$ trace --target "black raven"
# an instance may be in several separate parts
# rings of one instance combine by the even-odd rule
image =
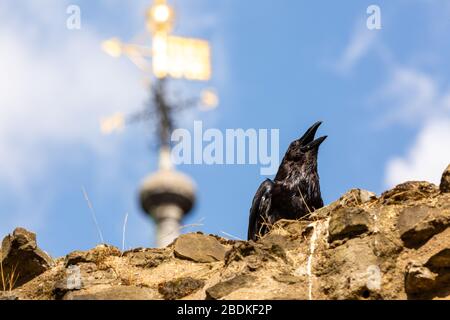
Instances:
[[[248,234],[248,238],[255,241],[269,231],[269,226],[281,219],[298,219],[317,209],[323,207],[323,200],[322,200],[317,169],[317,160],[319,145],[328,137],[325,136],[315,139],[316,132],[322,122],[318,122],[311,126],[301,138],[291,143],[282,161],[274,180],[267,179],[259,187],[254,197],[250,211]]]

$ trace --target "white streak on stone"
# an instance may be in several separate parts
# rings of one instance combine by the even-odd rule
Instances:
[[[310,253],[308,257],[307,265],[307,269],[308,283],[309,287],[308,294],[309,300],[313,300],[313,293],[312,295],[313,287],[313,277],[312,272],[313,256],[316,248],[316,244],[318,237],[321,233],[322,225],[321,221],[316,221],[307,226],[313,228],[313,232],[310,241]]]

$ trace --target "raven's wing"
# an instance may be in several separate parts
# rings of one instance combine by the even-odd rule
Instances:
[[[268,179],[261,184],[256,193],[254,197],[250,211],[248,231],[248,240],[257,240],[258,235],[263,234],[262,229],[268,229],[264,226],[264,222],[268,223],[268,216],[270,211],[271,203],[271,193],[274,182]]]

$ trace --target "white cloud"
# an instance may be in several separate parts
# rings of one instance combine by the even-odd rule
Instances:
[[[350,40],[343,52],[341,56],[334,65],[337,71],[344,74],[350,72],[365,55],[369,53],[374,46],[376,42],[377,36],[378,31],[370,30],[366,27],[365,21],[359,20],[358,21],[355,26]]]
[[[409,124],[423,123],[424,119],[428,119],[438,114],[443,111],[443,106],[446,102],[444,96],[439,96],[439,89],[434,79],[429,75],[414,69],[396,66],[391,69],[388,82],[377,94],[377,99],[389,108],[384,110],[385,112],[381,119],[383,125],[396,123]]]
[[[47,157],[43,149],[44,145],[53,143],[60,144],[83,143],[99,151],[102,143],[98,128],[99,117],[117,110],[131,110],[141,105],[146,93],[140,84],[138,73],[124,61],[110,59],[98,49],[102,38],[85,28],[81,31],[69,31],[61,26],[58,32],[59,43],[48,47],[44,47],[33,41],[35,34],[24,33],[6,23],[0,23],[0,79],[2,111],[0,115],[0,146],[2,146],[2,156],[0,160],[0,177],[9,183],[18,186],[22,185],[35,174],[43,171]],[[55,36],[55,34],[44,28],[37,33],[38,37]]]
[[[445,118],[441,119],[435,119],[427,122],[421,130],[412,146],[405,156],[395,157],[388,162],[386,169],[386,182],[387,186],[391,187],[403,182],[413,180],[424,180],[439,184],[441,176],[446,167],[450,162],[450,150],[449,146],[450,136],[450,118]]]
[[[418,129],[416,137],[412,137],[411,144],[405,154],[392,156],[387,162],[384,180],[387,187],[391,187],[399,183],[410,180],[425,180],[438,183],[443,170],[450,162],[450,150],[448,146],[450,139],[450,88],[441,86],[440,78],[422,71],[418,67],[412,66],[406,67],[396,63],[391,52],[378,37],[381,32],[368,30],[362,20],[358,21],[353,31],[351,38],[342,55],[335,65],[336,70],[344,74],[349,72],[368,54],[373,50],[379,59],[385,66],[388,76],[388,81],[370,99],[380,110],[381,118],[374,122],[383,127],[394,125],[407,125]],[[437,22],[431,20],[427,22],[434,30]],[[440,15],[437,20],[442,20]],[[440,36],[437,41],[442,41]],[[436,17],[435,13],[430,16]]]
[[[419,131],[408,151],[402,156],[395,156],[388,161],[386,167],[385,182],[388,187],[410,180],[424,180],[438,183],[444,169],[450,162],[450,148],[448,147],[450,139],[450,114],[449,103],[450,91],[441,90],[436,79],[429,75],[410,68],[402,68],[397,66],[392,72],[390,80],[380,93],[381,100],[387,100],[389,109],[383,119],[383,124],[405,124],[417,126]]]
[[[69,2],[65,1],[55,2],[51,0],[15,2],[11,0],[0,3],[0,100],[2,108],[0,115],[0,182],[13,186],[22,192],[26,184],[37,175],[43,176],[48,166],[48,156],[42,149],[42,145],[51,144],[69,145],[73,143],[89,145],[96,153],[105,149],[106,139],[99,134],[98,122],[101,117],[118,111],[129,112],[138,110],[147,97],[147,93],[142,81],[142,73],[126,59],[112,59],[100,50],[100,43],[105,39],[82,19],[82,29],[71,31],[66,29],[66,8]],[[213,13],[207,13],[205,19],[190,11],[188,6],[182,6],[183,16],[193,16],[192,19],[183,19],[181,33],[197,31],[204,27],[211,28],[217,21]],[[130,17],[142,17],[143,10],[150,4],[146,1],[137,1],[128,5]],[[86,6],[81,5],[82,18],[87,15]],[[221,45],[222,38],[214,41]],[[219,58],[223,63],[223,52]]]
[[[0,3],[0,165],[0,188],[9,201],[3,202],[0,229],[1,234],[8,232],[14,227],[20,225],[36,230],[44,227],[49,208],[55,200],[57,190],[51,183],[62,183],[52,172],[53,166],[61,166],[59,153],[76,154],[73,150],[84,150],[83,156],[109,155],[110,161],[118,161],[119,146],[113,140],[101,136],[98,127],[99,118],[119,110],[125,112],[138,109],[146,97],[139,73],[127,60],[115,60],[102,53],[99,45],[104,38],[85,24],[79,32],[66,30],[66,3],[45,0],[40,2],[32,1],[8,1]],[[102,167],[102,163],[89,163],[94,167]]]
[[[380,37],[382,32],[367,30],[364,21],[358,20],[352,34],[350,40],[340,58],[334,65],[335,69],[342,74],[352,71],[363,58],[373,50],[379,59],[383,63],[388,74],[388,81],[369,99],[380,109],[381,119],[373,121],[384,127],[391,125],[407,125],[418,128],[417,136],[413,137],[407,152],[402,155],[395,155],[387,161],[384,181],[387,187],[391,187],[399,183],[410,180],[426,180],[438,183],[440,179],[442,172],[450,162],[450,148],[448,147],[450,139],[450,88],[441,87],[437,78],[415,67],[405,67],[395,62],[391,51],[384,44]],[[431,39],[444,28],[435,27],[448,23],[448,19],[433,12],[431,20],[426,22],[433,31],[430,35]],[[442,42],[442,35],[436,39]],[[441,51],[433,51],[438,55]],[[434,10],[431,5],[429,10]],[[443,12],[442,7],[438,11]]]

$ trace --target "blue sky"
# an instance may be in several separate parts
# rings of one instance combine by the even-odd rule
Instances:
[[[450,40],[450,2],[443,0],[348,1],[248,0],[179,0],[170,2],[176,7],[178,20],[175,34],[208,39],[212,43],[214,76],[209,84],[173,83],[193,95],[203,87],[214,87],[220,95],[220,108],[204,114],[194,111],[180,116],[178,126],[190,129],[194,120],[203,120],[205,128],[280,129],[280,158],[291,141],[317,120],[325,121],[319,132],[330,137],[321,147],[319,169],[324,200],[329,203],[351,188],[358,187],[379,193],[398,182],[414,179],[438,182],[442,171],[450,161]],[[85,186],[94,207],[105,241],[120,247],[122,242],[122,227],[125,214],[129,213],[126,240],[126,247],[152,246],[154,239],[153,223],[139,211],[137,191],[143,178],[156,169],[156,150],[151,143],[151,130],[143,124],[129,128],[119,135],[101,136],[98,126],[99,119],[117,111],[128,113],[140,109],[147,98],[144,75],[125,59],[112,59],[100,51],[100,41],[114,36],[144,44],[149,40],[144,31],[143,11],[152,1],[127,1],[111,0],[95,1],[5,0],[0,5],[0,234],[5,235],[19,225],[37,232],[40,246],[54,256],[60,256],[76,249],[87,249],[96,245],[99,239],[81,188]],[[183,165],[179,169],[193,177],[198,185],[198,204],[184,224],[203,224],[185,231],[202,231],[221,235],[225,232],[245,239],[249,207],[255,191],[263,179],[258,166],[245,165],[211,166]],[[82,30],[66,30],[66,9],[69,4],[79,5],[82,13]],[[369,31],[366,26],[367,6],[375,4],[381,8],[382,29]]]

